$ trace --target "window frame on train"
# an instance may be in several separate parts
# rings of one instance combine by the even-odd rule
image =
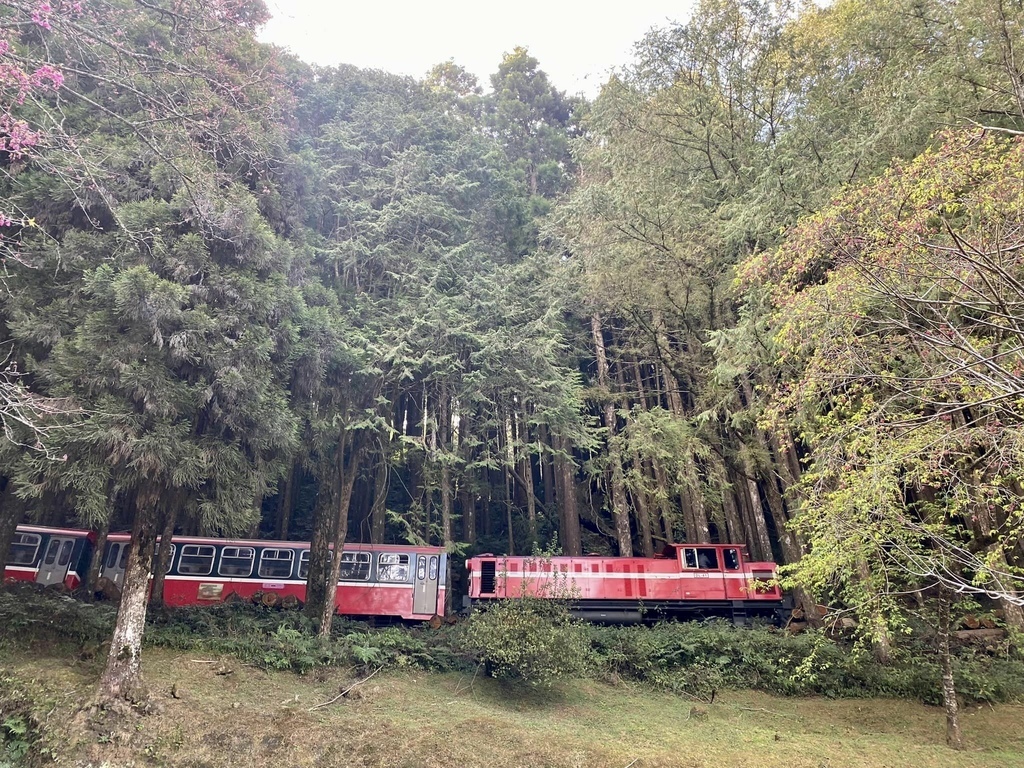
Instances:
[[[8,559],[5,565],[14,566],[30,566],[34,564],[39,555],[39,551],[42,541],[42,537],[39,533],[19,532],[15,532],[9,550]],[[31,557],[27,559],[22,559],[18,558],[16,553],[20,551],[28,551],[21,548],[29,546],[25,541],[18,541],[18,537],[26,538],[32,537],[36,540],[32,552]]]
[[[259,578],[267,580],[282,580],[294,578],[292,575],[295,571],[295,550],[291,548],[285,548],[263,548],[261,551],[257,573]],[[285,575],[275,574],[268,574],[264,572],[264,565],[272,563],[286,561],[288,564],[288,571]],[[268,553],[287,553],[287,557],[268,557]]]
[[[377,562],[377,578],[378,582],[394,583],[409,583],[412,579],[413,573],[410,554],[393,552],[379,552]],[[405,567],[405,576],[401,578],[397,578],[390,575],[390,569],[403,566]],[[405,562],[401,563],[401,558],[405,558]],[[396,558],[392,563],[391,558]],[[388,558],[387,562],[384,558]]]
[[[189,576],[208,576],[212,574],[213,568],[217,553],[217,548],[215,545],[203,544],[183,544],[177,565],[177,571],[178,575]],[[185,558],[204,558],[209,557],[209,568],[204,572],[189,570],[183,570],[182,565]],[[211,551],[209,555],[201,554],[201,550],[210,549]],[[191,547],[195,552],[188,552]]]
[[[218,566],[218,575],[227,578],[247,578],[251,577],[255,566],[255,548],[250,546],[243,546],[231,545],[222,547],[220,559]],[[237,561],[248,561],[248,570],[244,572],[240,571],[231,573],[225,572],[225,561]],[[238,554],[246,550],[249,554],[246,558],[240,554]],[[237,568],[237,565],[230,564],[230,568]],[[229,554],[232,550],[236,554]]]
[[[364,551],[354,551],[350,550],[342,552],[339,574],[339,581],[352,581],[356,582],[369,581],[371,576],[372,562],[372,553]],[[364,575],[354,575],[345,572],[346,565],[352,565],[361,566],[356,569],[356,574],[360,573]]]

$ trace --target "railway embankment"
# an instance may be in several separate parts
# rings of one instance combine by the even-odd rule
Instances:
[[[0,590],[0,765],[159,766],[215,768],[253,764],[390,766],[513,765],[620,766],[952,766],[980,762],[988,766],[1024,766],[1024,735],[1020,731],[1024,678],[1020,662],[1004,647],[964,644],[958,648],[957,668],[964,699],[968,755],[946,749],[934,665],[927,652],[927,637],[911,638],[891,666],[879,666],[847,639],[718,625],[677,624],[648,627],[570,626],[585,637],[585,661],[570,673],[542,684],[510,675],[495,680],[467,638],[467,624],[379,628],[338,619],[331,642],[321,643],[308,632],[299,613],[238,605],[152,615],[143,662],[149,697],[140,707],[108,712],[90,708],[113,612],[111,605],[81,603],[66,596]],[[534,630],[530,642],[544,644],[555,636]]]

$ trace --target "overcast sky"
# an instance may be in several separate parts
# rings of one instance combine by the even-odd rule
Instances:
[[[615,11],[606,11],[610,4],[572,0],[516,0],[501,2],[474,0],[358,0],[266,0],[273,17],[261,34],[261,39],[287,47],[306,62],[327,65],[343,63],[421,77],[434,65],[451,58],[478,76],[485,89],[503,54],[518,45],[527,46],[558,89],[594,96],[610,70],[629,62],[632,46],[653,26],[662,26],[669,20],[684,20],[691,6],[690,0],[636,0],[614,3]]]

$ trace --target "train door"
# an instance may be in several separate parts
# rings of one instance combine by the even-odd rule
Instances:
[[[69,536],[52,536],[49,540],[39,566],[36,578],[36,582],[47,586],[64,582],[70,566],[75,539]]]
[[[100,574],[101,578],[106,578],[116,584],[119,588],[123,586],[124,576],[130,542],[108,542],[106,554]]]
[[[719,550],[712,546],[686,546],[679,549],[683,579],[683,599],[719,601],[726,597],[725,582]]]
[[[416,559],[413,613],[421,615],[434,615],[437,611],[437,603],[439,572],[439,555],[418,554]]]

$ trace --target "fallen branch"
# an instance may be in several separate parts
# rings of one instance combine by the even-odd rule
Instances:
[[[358,686],[366,682],[376,675],[384,667],[382,666],[376,669],[369,675],[365,678],[354,683],[350,686],[331,699],[320,704],[310,707],[308,711],[313,711],[323,707],[329,706],[345,696]]]

